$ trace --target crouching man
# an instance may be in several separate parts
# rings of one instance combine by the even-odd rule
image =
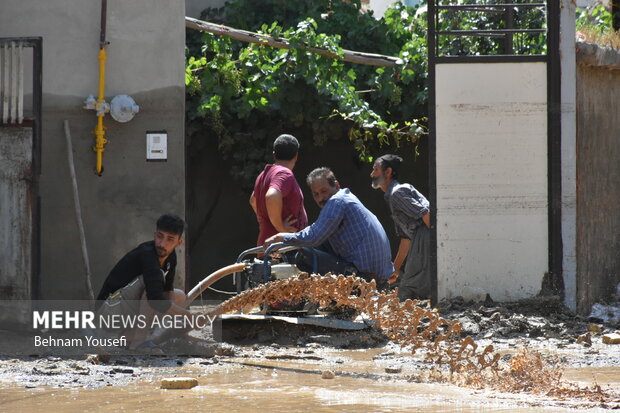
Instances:
[[[105,280],[98,296],[96,306],[98,316],[109,317],[131,316],[141,321],[126,329],[122,328],[127,339],[129,349],[136,349],[156,353],[151,350],[160,350],[154,342],[147,340],[154,317],[163,315],[180,316],[192,320],[192,315],[185,307],[185,292],[173,287],[177,263],[176,248],[183,244],[182,236],[184,228],[184,221],[176,215],[164,214],[157,220],[154,240],[142,243],[125,255],[114,267]]]

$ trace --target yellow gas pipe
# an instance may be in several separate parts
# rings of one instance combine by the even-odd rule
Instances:
[[[96,106],[97,114],[97,125],[94,133],[96,136],[96,144],[93,150],[97,153],[96,166],[96,174],[101,175],[103,168],[103,159],[104,145],[108,142],[105,138],[105,128],[103,124],[103,119],[105,115],[105,100],[104,96],[105,80],[105,65],[106,57],[105,46],[101,46],[98,57],[99,63],[99,84],[98,97]]]

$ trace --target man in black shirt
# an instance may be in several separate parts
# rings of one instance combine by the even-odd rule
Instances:
[[[96,308],[99,314],[106,315],[142,315],[149,325],[156,312],[161,314],[191,316],[190,312],[185,309],[185,296],[184,292],[173,287],[177,262],[175,249],[183,243],[182,236],[185,222],[179,217],[171,214],[165,214],[158,219],[153,241],[144,242],[129,252],[116,264],[107,277],[97,298]],[[126,333],[130,349],[141,348],[149,349],[155,347],[154,343],[146,340],[149,332],[149,328],[133,328]]]

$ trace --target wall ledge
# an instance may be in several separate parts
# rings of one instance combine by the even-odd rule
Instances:
[[[576,41],[576,59],[578,65],[593,66],[607,68],[613,70],[620,70],[620,50],[615,49],[610,46],[601,46],[597,44],[580,41]]]

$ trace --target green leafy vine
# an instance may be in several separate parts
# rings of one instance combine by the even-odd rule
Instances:
[[[270,155],[269,144],[276,134],[286,130],[297,129],[310,131],[312,145],[322,145],[330,139],[349,138],[359,153],[360,159],[368,161],[383,146],[417,142],[426,132],[426,21],[412,8],[396,4],[381,20],[361,11],[360,0],[347,2],[341,0],[305,2],[295,2],[296,9],[279,0],[266,0],[258,3],[247,0],[236,0],[219,10],[207,10],[203,19],[216,22],[221,21],[230,26],[288,40],[291,49],[278,49],[262,44],[247,44],[207,33],[189,32],[186,68],[188,123],[187,131],[193,141],[215,136],[221,155],[233,159],[231,173],[245,181],[252,180]],[[322,48],[342,57],[345,49],[397,56],[405,63],[393,68],[358,65],[324,57],[311,52],[307,48]],[[266,24],[266,9],[273,22]]]

